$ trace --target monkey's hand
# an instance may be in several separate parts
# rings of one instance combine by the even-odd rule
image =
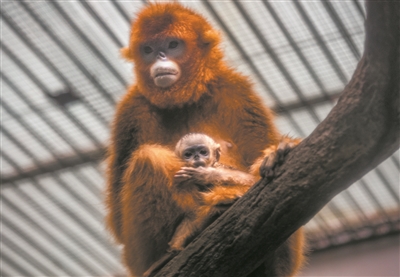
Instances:
[[[275,172],[278,167],[283,164],[286,156],[292,149],[300,143],[301,139],[293,139],[286,136],[282,138],[282,139],[278,145],[271,146],[264,150],[264,158],[259,168],[260,176],[264,178],[271,179],[276,176]]]
[[[204,187],[208,186],[213,183],[214,178],[215,180],[215,175],[217,174],[217,170],[215,168],[209,167],[199,167],[195,168],[191,167],[183,167],[175,174],[174,178],[176,183],[188,181],[195,183],[197,185],[204,186]]]

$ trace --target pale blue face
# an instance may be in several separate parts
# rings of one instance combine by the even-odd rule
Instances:
[[[163,54],[168,59],[175,60],[184,54],[185,50],[185,45],[184,41],[176,38],[168,37],[163,40],[157,40],[145,43],[141,45],[140,50],[141,55],[144,61],[148,63],[154,63],[158,58],[162,58]],[[160,53],[162,53],[161,55],[160,57]]]
[[[192,165],[193,167],[204,166],[208,166],[210,162],[210,148],[203,144],[195,144],[190,146],[186,147],[182,153],[182,159],[188,164]]]
[[[150,70],[150,74],[153,79],[155,85],[162,88],[167,88],[174,84],[181,76],[181,70],[178,63],[176,62],[178,58],[184,55],[186,47],[184,41],[173,37],[170,37],[163,40],[157,40],[145,43],[141,45],[140,49],[140,53],[143,59],[146,63],[151,64]]]

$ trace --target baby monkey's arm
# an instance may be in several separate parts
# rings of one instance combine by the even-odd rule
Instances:
[[[175,180],[178,182],[186,181],[190,181],[195,183],[199,185],[208,185],[210,184],[214,186],[251,186],[257,181],[256,177],[248,173],[234,169],[227,168],[221,167],[199,167],[195,168],[191,167],[182,167],[175,175]]]

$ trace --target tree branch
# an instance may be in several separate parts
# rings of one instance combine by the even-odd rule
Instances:
[[[337,104],[323,122],[316,128],[314,132],[291,152],[282,166],[278,171],[277,178],[267,184],[267,180],[262,180],[252,187],[250,191],[237,202],[160,271],[156,276],[245,276],[256,268],[274,252],[293,232],[306,223],[326,204],[337,194],[348,187],[399,148],[400,109],[399,100],[399,50],[399,3],[395,1],[368,1],[367,9],[365,52],[350,82],[344,90]]]

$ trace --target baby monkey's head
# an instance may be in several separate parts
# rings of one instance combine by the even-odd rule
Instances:
[[[180,139],[176,145],[175,150],[176,155],[181,158],[186,164],[186,166],[195,167],[201,166],[206,167],[213,166],[219,159],[221,150],[219,144],[215,142],[212,138],[204,134],[200,133],[189,133]]]

